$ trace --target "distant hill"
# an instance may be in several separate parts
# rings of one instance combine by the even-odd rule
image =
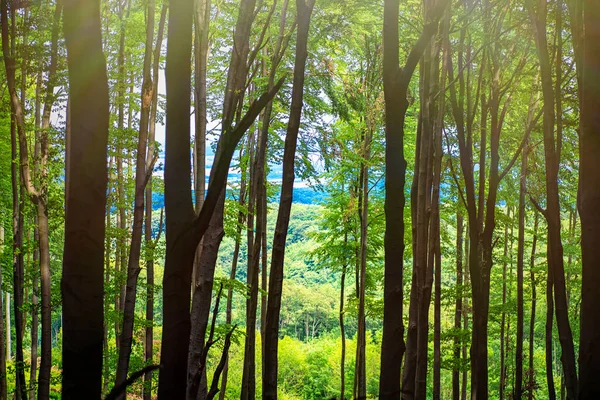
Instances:
[[[318,191],[310,187],[298,187],[294,188],[293,197],[293,203],[298,204],[303,204],[308,205],[319,204],[323,202],[327,197],[327,193],[322,191]],[[164,195],[161,193],[153,192],[153,210],[159,210],[164,207]],[[271,201],[278,202],[279,198],[279,191],[277,194],[271,197]]]

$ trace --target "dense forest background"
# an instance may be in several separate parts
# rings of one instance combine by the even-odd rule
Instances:
[[[1,0],[2,54],[0,120],[0,399],[98,398],[225,399],[467,399],[600,399],[600,267],[600,3],[588,0]]]

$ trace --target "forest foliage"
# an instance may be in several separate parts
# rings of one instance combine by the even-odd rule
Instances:
[[[279,399],[467,399],[599,399],[600,349],[599,251],[600,247],[600,121],[600,4],[592,0],[53,0],[1,0],[2,51],[0,129],[0,399],[96,398]]]

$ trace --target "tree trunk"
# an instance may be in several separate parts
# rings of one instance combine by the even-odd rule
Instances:
[[[283,171],[280,203],[273,241],[265,331],[264,344],[263,379],[263,399],[277,399],[277,387],[279,323],[283,278],[283,271],[286,240],[293,195],[293,185],[295,176],[294,169],[296,148],[302,113],[306,62],[308,54],[308,37],[311,17],[314,6],[315,0],[296,0],[298,25],[297,30],[296,55],[289,120],[287,130],[284,148]]]
[[[508,336],[505,334],[506,320],[506,311],[507,289],[507,274],[508,252],[508,223],[504,230],[504,245],[503,264],[502,283],[503,281],[502,290],[502,311],[501,316],[500,339],[500,360],[499,383],[499,399],[504,400],[504,390],[506,386],[506,367],[505,363],[506,357],[506,350],[507,344],[505,340]],[[510,219],[510,206],[508,209],[507,218]]]
[[[192,203],[190,175],[190,126],[189,122],[190,106],[191,70],[190,66],[192,38],[193,2],[182,0],[172,0],[170,4],[168,31],[166,77],[167,94],[166,115],[165,197],[166,223],[166,239],[167,243],[163,289],[163,331],[161,349],[161,363],[163,367],[159,373],[158,398],[164,400],[185,398],[186,390],[187,355],[190,330],[190,291],[192,267],[196,245],[191,235],[184,235],[186,226],[193,220],[195,215]]]
[[[145,234],[146,247],[150,250],[146,260],[147,277],[146,316],[147,325],[145,331],[145,345],[144,356],[146,365],[153,365],[153,352],[154,336],[153,332],[154,314],[154,294],[155,290],[154,271],[155,242],[152,236],[152,215],[153,205],[152,194],[153,190],[152,185],[152,174],[150,173],[148,178],[148,182],[146,188],[146,211]],[[152,80],[153,85],[150,112],[148,132],[148,145],[147,164],[150,165],[155,153],[155,131],[158,103],[158,86],[160,62],[161,51],[167,10],[167,5],[163,5],[160,18],[157,38],[154,50],[152,71],[153,75]],[[144,400],[151,400],[152,396],[152,377],[153,373],[150,371],[144,375],[144,389],[143,394]],[[157,237],[160,237],[162,226],[162,210],[161,212],[161,221]]]
[[[598,211],[600,200],[600,169],[598,157],[600,150],[600,121],[597,116],[600,105],[600,27],[597,22],[600,17],[600,3],[589,0],[584,2],[584,20],[585,28],[583,74],[581,114],[579,211],[582,230],[581,234],[583,259],[580,342],[580,356],[579,360],[580,376],[579,399],[594,399],[600,397],[600,389],[597,380],[600,369],[600,317],[598,311],[600,307],[597,290],[600,284],[600,269],[597,264],[600,256],[600,218]]]
[[[518,227],[517,274],[517,329],[515,359],[515,367],[516,371],[514,395],[517,399],[521,399],[523,394],[523,351],[524,329],[524,272],[525,224],[525,199],[527,188],[527,175],[528,171],[527,167],[528,151],[527,147],[523,150],[521,164],[521,172],[519,196]],[[536,288],[532,287],[533,291]]]
[[[370,151],[372,134],[370,125],[367,121],[367,131],[364,137],[361,151],[362,155],[360,177],[360,182],[358,208],[360,225],[359,266],[359,294],[358,317],[357,348],[357,355],[355,373],[357,376],[357,399],[366,399],[366,327],[365,304],[367,257],[368,225],[369,195],[369,170],[368,166],[370,158]]]
[[[109,119],[109,104],[106,65],[102,49],[99,1],[94,0],[81,1],[67,1],[64,6],[64,18],[63,27],[66,41],[70,88],[70,104],[69,117],[71,128],[68,151],[68,168],[66,172],[67,189],[66,196],[65,241],[61,290],[63,302],[63,350],[62,395],[64,399],[100,398],[102,385],[103,298],[104,294],[103,275],[106,191],[107,183],[107,150]]]
[[[340,371],[340,400],[345,400],[345,370],[346,348],[346,340],[344,318],[345,285],[346,275],[347,269],[347,265],[344,265],[342,271],[341,279],[340,284],[340,298],[339,319],[341,338],[341,348]],[[344,243],[347,244],[347,233],[345,233],[344,238]]]
[[[454,349],[453,356],[454,358],[452,374],[452,400],[460,400],[460,367],[462,364],[461,353],[462,341],[462,335],[459,336],[462,326],[463,304],[463,246],[464,224],[464,218],[460,209],[457,211],[457,225],[456,248],[456,284],[455,288],[456,292],[454,324],[454,328],[456,332],[454,339]]]
[[[577,375],[573,339],[569,319],[566,292],[563,251],[561,236],[561,228],[558,179],[558,172],[560,161],[560,146],[557,147],[554,135],[555,115],[555,96],[561,96],[561,93],[555,93],[552,81],[552,74],[546,35],[547,3],[540,1],[537,13],[533,8],[532,1],[528,0],[528,5],[536,36],[536,44],[538,49],[544,106],[543,124],[546,177],[546,197],[547,209],[544,214],[548,225],[549,265],[553,272],[552,276],[557,324],[562,352],[561,357],[565,378],[568,400],[577,399]]]
[[[385,199],[386,231],[384,241],[385,262],[384,285],[384,313],[381,358],[380,399],[400,399],[400,371],[405,348],[403,337],[404,331],[402,317],[403,283],[404,223],[403,219],[405,200],[404,192],[406,165],[404,154],[404,126],[405,114],[408,107],[407,90],[415,68],[428,43],[437,30],[439,16],[425,26],[420,38],[414,45],[403,69],[398,65],[399,53],[399,35],[398,24],[399,0],[386,0],[384,4],[384,23],[383,34],[384,48],[383,73],[386,115],[386,159],[386,195]]]
[[[256,211],[256,202],[257,190],[255,154],[255,133],[253,128],[249,135],[248,149],[249,169],[248,173],[249,179],[248,214],[246,220],[247,252],[247,285],[249,289],[249,295],[246,300],[246,333],[244,355],[242,386],[242,398],[255,398],[256,377],[255,368],[256,352],[255,348],[256,338],[256,321],[258,305],[258,291],[259,265],[262,235],[258,234],[259,226],[259,222],[257,217],[257,234],[255,240],[254,229],[254,218]]]
[[[223,219],[225,195],[224,189],[219,198],[207,231],[203,240],[197,269],[199,278],[198,285],[194,292],[191,317],[193,322],[188,360],[188,400],[195,399],[197,395],[204,399],[207,391],[205,374],[206,370],[200,370],[199,360],[205,346],[204,339],[209,319],[215,266],[219,247],[224,234],[223,227]],[[233,124],[236,110],[243,102],[247,69],[246,65],[248,56],[250,30],[252,25],[255,5],[255,0],[243,0],[240,5],[238,18],[234,35],[234,47],[231,59],[223,108],[222,135],[227,135]],[[219,144],[215,160],[223,150]],[[198,390],[196,387],[198,378],[202,378]],[[210,183],[214,178],[213,170],[211,170]],[[204,375],[198,376],[199,372]]]
[[[207,120],[206,83],[208,56],[210,44],[209,39],[211,0],[195,0],[194,5],[194,78],[195,84],[194,88],[195,122],[194,153],[194,179],[195,208],[198,213],[204,202],[206,187],[206,134]],[[202,240],[197,249],[193,269],[192,297],[196,288],[200,283],[200,270],[199,266],[202,248]]]
[[[190,64],[193,8],[189,1],[174,0],[170,2],[169,37],[167,48],[167,111],[165,177],[165,204],[167,216],[166,231],[167,244],[163,285],[163,338],[161,348],[161,369],[159,375],[159,399],[180,399],[185,397],[190,333],[190,293],[194,257],[197,246],[207,230],[216,206],[225,188],[230,162],[236,147],[242,137],[268,102],[274,97],[283,84],[283,79],[278,82],[272,90],[265,93],[249,107],[247,112],[233,128],[232,123],[236,101],[238,82],[246,80],[239,73],[246,71],[245,62],[240,62],[239,57],[242,50],[237,48],[235,40],[225,99],[223,131],[219,139],[207,195],[201,211],[196,216],[192,202],[190,173],[191,167],[189,154],[190,132],[189,122],[191,75]],[[244,31],[236,30],[236,35],[244,36]]]
[[[531,302],[531,315],[529,331],[529,359],[528,384],[528,400],[532,400],[533,398],[534,387],[536,386],[535,381],[534,356],[535,326],[536,304],[537,303],[536,292],[535,269],[534,271],[537,243],[537,236],[539,220],[539,214],[535,213],[534,231],[533,234],[531,254],[530,265],[530,271],[532,295]]]
[[[5,336],[4,317],[3,298],[1,291],[0,294],[0,400],[7,400],[7,390],[6,367],[6,349]],[[0,253],[4,253],[4,249],[5,233],[4,226],[0,223]],[[2,272],[0,268],[0,288],[2,284]],[[9,330],[5,335],[10,335]]]
[[[245,215],[243,211],[238,212],[237,229],[235,239],[235,244],[230,275],[230,281],[236,280],[237,267],[240,249],[241,235],[241,229]],[[222,372],[222,382],[219,395],[219,400],[224,400],[225,398],[228,375],[228,356]],[[233,292],[232,287],[229,287],[227,296],[226,317],[226,324],[230,325],[232,321],[232,314]],[[246,194],[246,180],[242,178],[238,203],[239,201],[240,210],[244,209]]]
[[[547,308],[546,313],[545,336],[546,356],[545,360],[547,385],[548,389],[548,396],[550,400],[556,400],[556,396],[553,369],[553,331],[554,302],[553,295],[553,271],[549,263],[548,267],[546,293],[546,306]],[[551,252],[549,242],[547,248],[548,253]],[[550,254],[548,254],[548,257],[550,260]]]
[[[2,48],[6,73],[6,77],[11,103],[11,147],[12,159],[21,161],[20,176],[17,171],[16,163],[12,163],[11,174],[12,178],[13,208],[13,280],[15,329],[16,333],[15,395],[18,400],[24,398],[26,392],[23,365],[22,332],[23,316],[22,312],[23,292],[23,256],[24,198],[25,194],[23,188],[32,185],[30,173],[25,132],[25,123],[22,106],[22,102],[17,95],[15,72],[16,68],[15,54],[16,18],[14,9],[10,10],[11,29],[9,45],[9,14],[7,2],[3,0],[1,7],[2,31]],[[11,333],[9,328],[7,334],[9,338]],[[17,140],[19,145],[17,154]],[[20,178],[22,185],[18,184]],[[7,316],[9,310],[7,306]]]
[[[133,225],[127,271],[127,280],[123,314],[123,322],[116,374],[115,385],[120,385],[127,379],[133,336],[138,277],[141,270],[140,261],[142,234],[144,219],[144,198],[146,184],[152,171],[152,161],[147,165],[146,160],[146,149],[148,141],[148,129],[153,87],[151,66],[153,49],[155,10],[155,0],[149,0],[147,6],[147,18],[145,52],[144,56],[139,133],[136,160],[134,206]],[[126,395],[125,390],[119,398],[124,399]]]

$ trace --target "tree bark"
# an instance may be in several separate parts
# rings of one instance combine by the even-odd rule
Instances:
[[[380,399],[400,399],[400,371],[405,348],[403,337],[404,331],[402,317],[403,283],[404,223],[403,219],[405,200],[404,190],[405,182],[406,162],[404,156],[404,123],[406,111],[408,107],[407,90],[415,68],[430,40],[437,30],[439,16],[425,26],[420,38],[413,47],[403,70],[399,65],[399,35],[398,24],[399,0],[386,0],[384,4],[384,21],[383,36],[384,46],[383,75],[386,115],[385,119],[386,131],[386,182],[385,212],[386,218],[386,231],[384,241],[385,263],[384,282],[384,313],[381,358]]]
[[[7,390],[6,367],[6,349],[4,319],[3,296],[0,291],[0,400],[7,400]],[[0,224],[0,253],[4,253],[4,249],[5,233],[4,226]],[[0,287],[2,284],[2,272],[0,268]],[[7,332],[6,335],[10,335],[10,332]]]
[[[369,170],[370,150],[372,137],[371,126],[367,121],[367,131],[364,136],[361,151],[362,155],[361,164],[358,209],[360,225],[359,264],[359,295],[358,318],[357,347],[357,355],[355,373],[357,376],[357,399],[366,399],[366,326],[365,303],[367,260],[368,229],[369,191]]]
[[[146,365],[153,365],[153,354],[154,336],[153,332],[154,314],[154,298],[155,286],[154,271],[155,243],[152,234],[152,219],[153,201],[152,194],[153,190],[152,185],[152,175],[150,172],[146,189],[146,211],[145,234],[146,247],[149,251],[146,261],[147,276],[146,281],[147,286],[146,293],[146,320],[148,324],[145,330],[145,343],[144,356]],[[155,155],[155,131],[158,103],[158,86],[160,62],[161,51],[167,10],[167,4],[162,6],[156,43],[154,50],[152,72],[153,75],[152,80],[153,85],[150,112],[148,132],[148,145],[147,164],[150,164]],[[151,400],[152,394],[152,371],[148,371],[144,376],[144,389],[143,394],[144,400]],[[157,236],[160,237],[162,226],[162,209],[161,211],[161,219]]]
[[[551,267],[549,264],[547,273],[546,298],[546,305],[547,309],[546,312],[545,335],[545,344],[546,352],[545,356],[546,376],[548,392],[548,396],[550,400],[556,400],[556,396],[553,369],[553,331],[554,304],[553,293],[553,272]],[[550,253],[549,243],[546,250]],[[549,253],[547,257],[551,257]]]
[[[198,244],[207,230],[216,206],[225,187],[230,163],[237,144],[262,110],[283,85],[283,78],[273,88],[251,104],[243,118],[233,127],[230,122],[222,124],[223,131],[219,139],[207,195],[200,213],[196,215],[192,204],[190,171],[191,167],[189,154],[190,132],[189,122],[191,75],[190,65],[193,5],[184,0],[174,0],[170,3],[169,38],[167,49],[167,111],[165,177],[165,204],[167,216],[166,231],[167,244],[163,285],[163,338],[161,348],[161,365],[158,393],[160,399],[179,399],[185,397],[190,333],[190,291],[194,256]],[[231,121],[234,115],[231,98],[236,92],[226,90],[224,121]],[[231,79],[240,80],[238,76],[240,69],[245,70],[245,63],[236,62],[230,68]],[[232,62],[238,58],[242,49],[234,48]],[[228,83],[227,88],[239,87]]]
[[[463,303],[463,246],[464,224],[464,218],[460,209],[457,211],[457,225],[456,248],[456,284],[455,288],[456,292],[454,326],[456,333],[454,339],[454,350],[453,354],[454,360],[452,374],[452,400],[460,400],[460,366],[462,365],[461,350],[463,340],[460,334],[462,327]]]
[[[244,212],[240,211],[238,214],[237,225],[237,229],[235,239],[235,244],[230,275],[230,282],[236,279],[237,268],[240,249],[241,237],[241,229],[244,219]],[[228,356],[222,372],[222,382],[219,396],[220,400],[224,400],[225,398],[229,367],[228,364]],[[226,324],[230,325],[232,321],[233,288],[229,287],[227,296],[226,315]],[[244,208],[246,195],[246,180],[242,179],[240,190],[239,198],[238,202],[241,210]]]
[[[573,338],[569,320],[566,292],[563,249],[561,238],[561,228],[558,180],[558,172],[560,161],[560,149],[554,136],[555,116],[555,95],[560,97],[561,93],[555,93],[552,81],[552,74],[546,34],[547,6],[546,2],[540,1],[537,13],[533,7],[532,0],[528,0],[528,5],[536,38],[540,68],[544,106],[543,123],[546,178],[546,195],[547,209],[544,214],[548,225],[549,266],[552,270],[555,306],[559,339],[562,351],[561,360],[563,367],[567,392],[567,396],[569,400],[577,398],[577,376]]]
[[[600,217],[597,212],[600,201],[600,167],[598,156],[600,149],[600,120],[597,115],[600,104],[600,28],[597,22],[600,18],[600,4],[590,0],[585,0],[584,5],[584,18],[585,30],[583,68],[583,76],[581,114],[579,212],[581,219],[582,261],[583,263],[579,371],[580,382],[579,399],[594,399],[600,397],[600,388],[596,379],[600,373],[600,304],[597,294],[597,289],[600,284],[600,269],[597,264],[600,256]]]
[[[194,88],[195,122],[194,153],[194,180],[195,206],[196,212],[199,212],[204,202],[206,187],[206,136],[207,120],[206,83],[208,56],[210,45],[209,41],[210,21],[211,0],[195,0],[194,5],[194,66],[195,84]],[[194,264],[192,291],[192,297],[196,288],[200,283],[200,270],[199,266],[202,248],[202,241],[197,248]]]
[[[523,390],[523,351],[524,329],[524,266],[525,230],[525,197],[527,189],[527,175],[528,171],[527,167],[528,151],[527,147],[523,150],[521,164],[521,173],[519,195],[518,228],[517,281],[517,331],[515,357],[515,368],[516,370],[514,396],[519,399],[522,398]]]
[[[68,157],[65,230],[65,241],[61,290],[63,301],[63,354],[62,395],[64,399],[100,398],[102,386],[103,296],[103,256],[107,175],[107,149],[109,121],[109,104],[106,65],[102,49],[100,15],[100,9],[98,0],[76,1],[69,0],[64,2],[64,18],[63,27],[66,41],[70,88],[70,107],[69,116],[71,131],[69,140]]]
[[[220,195],[208,228],[202,242],[197,268],[198,284],[194,291],[191,317],[193,322],[192,327],[188,360],[188,400],[195,399],[198,395],[202,400],[207,396],[206,369],[201,371],[200,358],[205,345],[205,337],[210,311],[214,273],[219,247],[224,234],[223,225],[223,219],[225,196],[225,188]],[[236,111],[243,102],[247,71],[246,66],[249,49],[249,38],[254,16],[255,0],[243,0],[240,5],[238,18],[234,35],[234,47],[231,58],[223,107],[222,135],[227,133],[233,125]],[[215,178],[211,170],[210,183]],[[221,146],[217,146],[217,153],[222,151]],[[198,379],[202,379],[197,387]]]
[[[293,195],[293,185],[295,176],[294,169],[296,148],[301,119],[303,103],[305,71],[308,52],[307,48],[310,22],[315,0],[296,0],[298,26],[297,30],[296,53],[290,112],[284,148],[283,171],[279,210],[275,229],[272,250],[264,344],[263,377],[263,399],[271,400],[277,399],[279,319],[280,315],[285,247]]]
[[[531,303],[531,316],[529,330],[529,363],[527,388],[528,400],[532,400],[534,392],[535,382],[534,356],[535,328],[536,307],[537,299],[536,290],[535,269],[534,271],[537,245],[537,236],[539,221],[539,214],[535,213],[534,231],[533,234],[531,254],[530,265],[530,273],[532,294]]]
[[[123,315],[123,321],[116,374],[115,386],[122,384],[127,378],[133,335],[138,276],[141,270],[140,265],[141,246],[144,217],[144,201],[145,189],[149,176],[152,172],[153,162],[146,164],[146,151],[148,140],[148,130],[153,87],[151,65],[152,60],[155,16],[155,0],[149,0],[147,6],[147,18],[145,52],[144,56],[139,133],[136,157],[135,186],[134,202],[133,225],[127,269],[127,279]],[[126,393],[125,390],[119,398],[124,400]]]
[[[505,362],[506,358],[506,350],[507,344],[505,340],[508,336],[505,332],[506,322],[506,311],[507,289],[507,276],[508,252],[508,242],[509,238],[508,233],[508,223],[504,230],[504,251],[502,265],[503,263],[502,284],[502,311],[501,316],[500,339],[500,360],[499,383],[499,399],[504,400],[504,390],[506,386],[506,367]],[[510,206],[507,213],[507,218],[510,219]]]

